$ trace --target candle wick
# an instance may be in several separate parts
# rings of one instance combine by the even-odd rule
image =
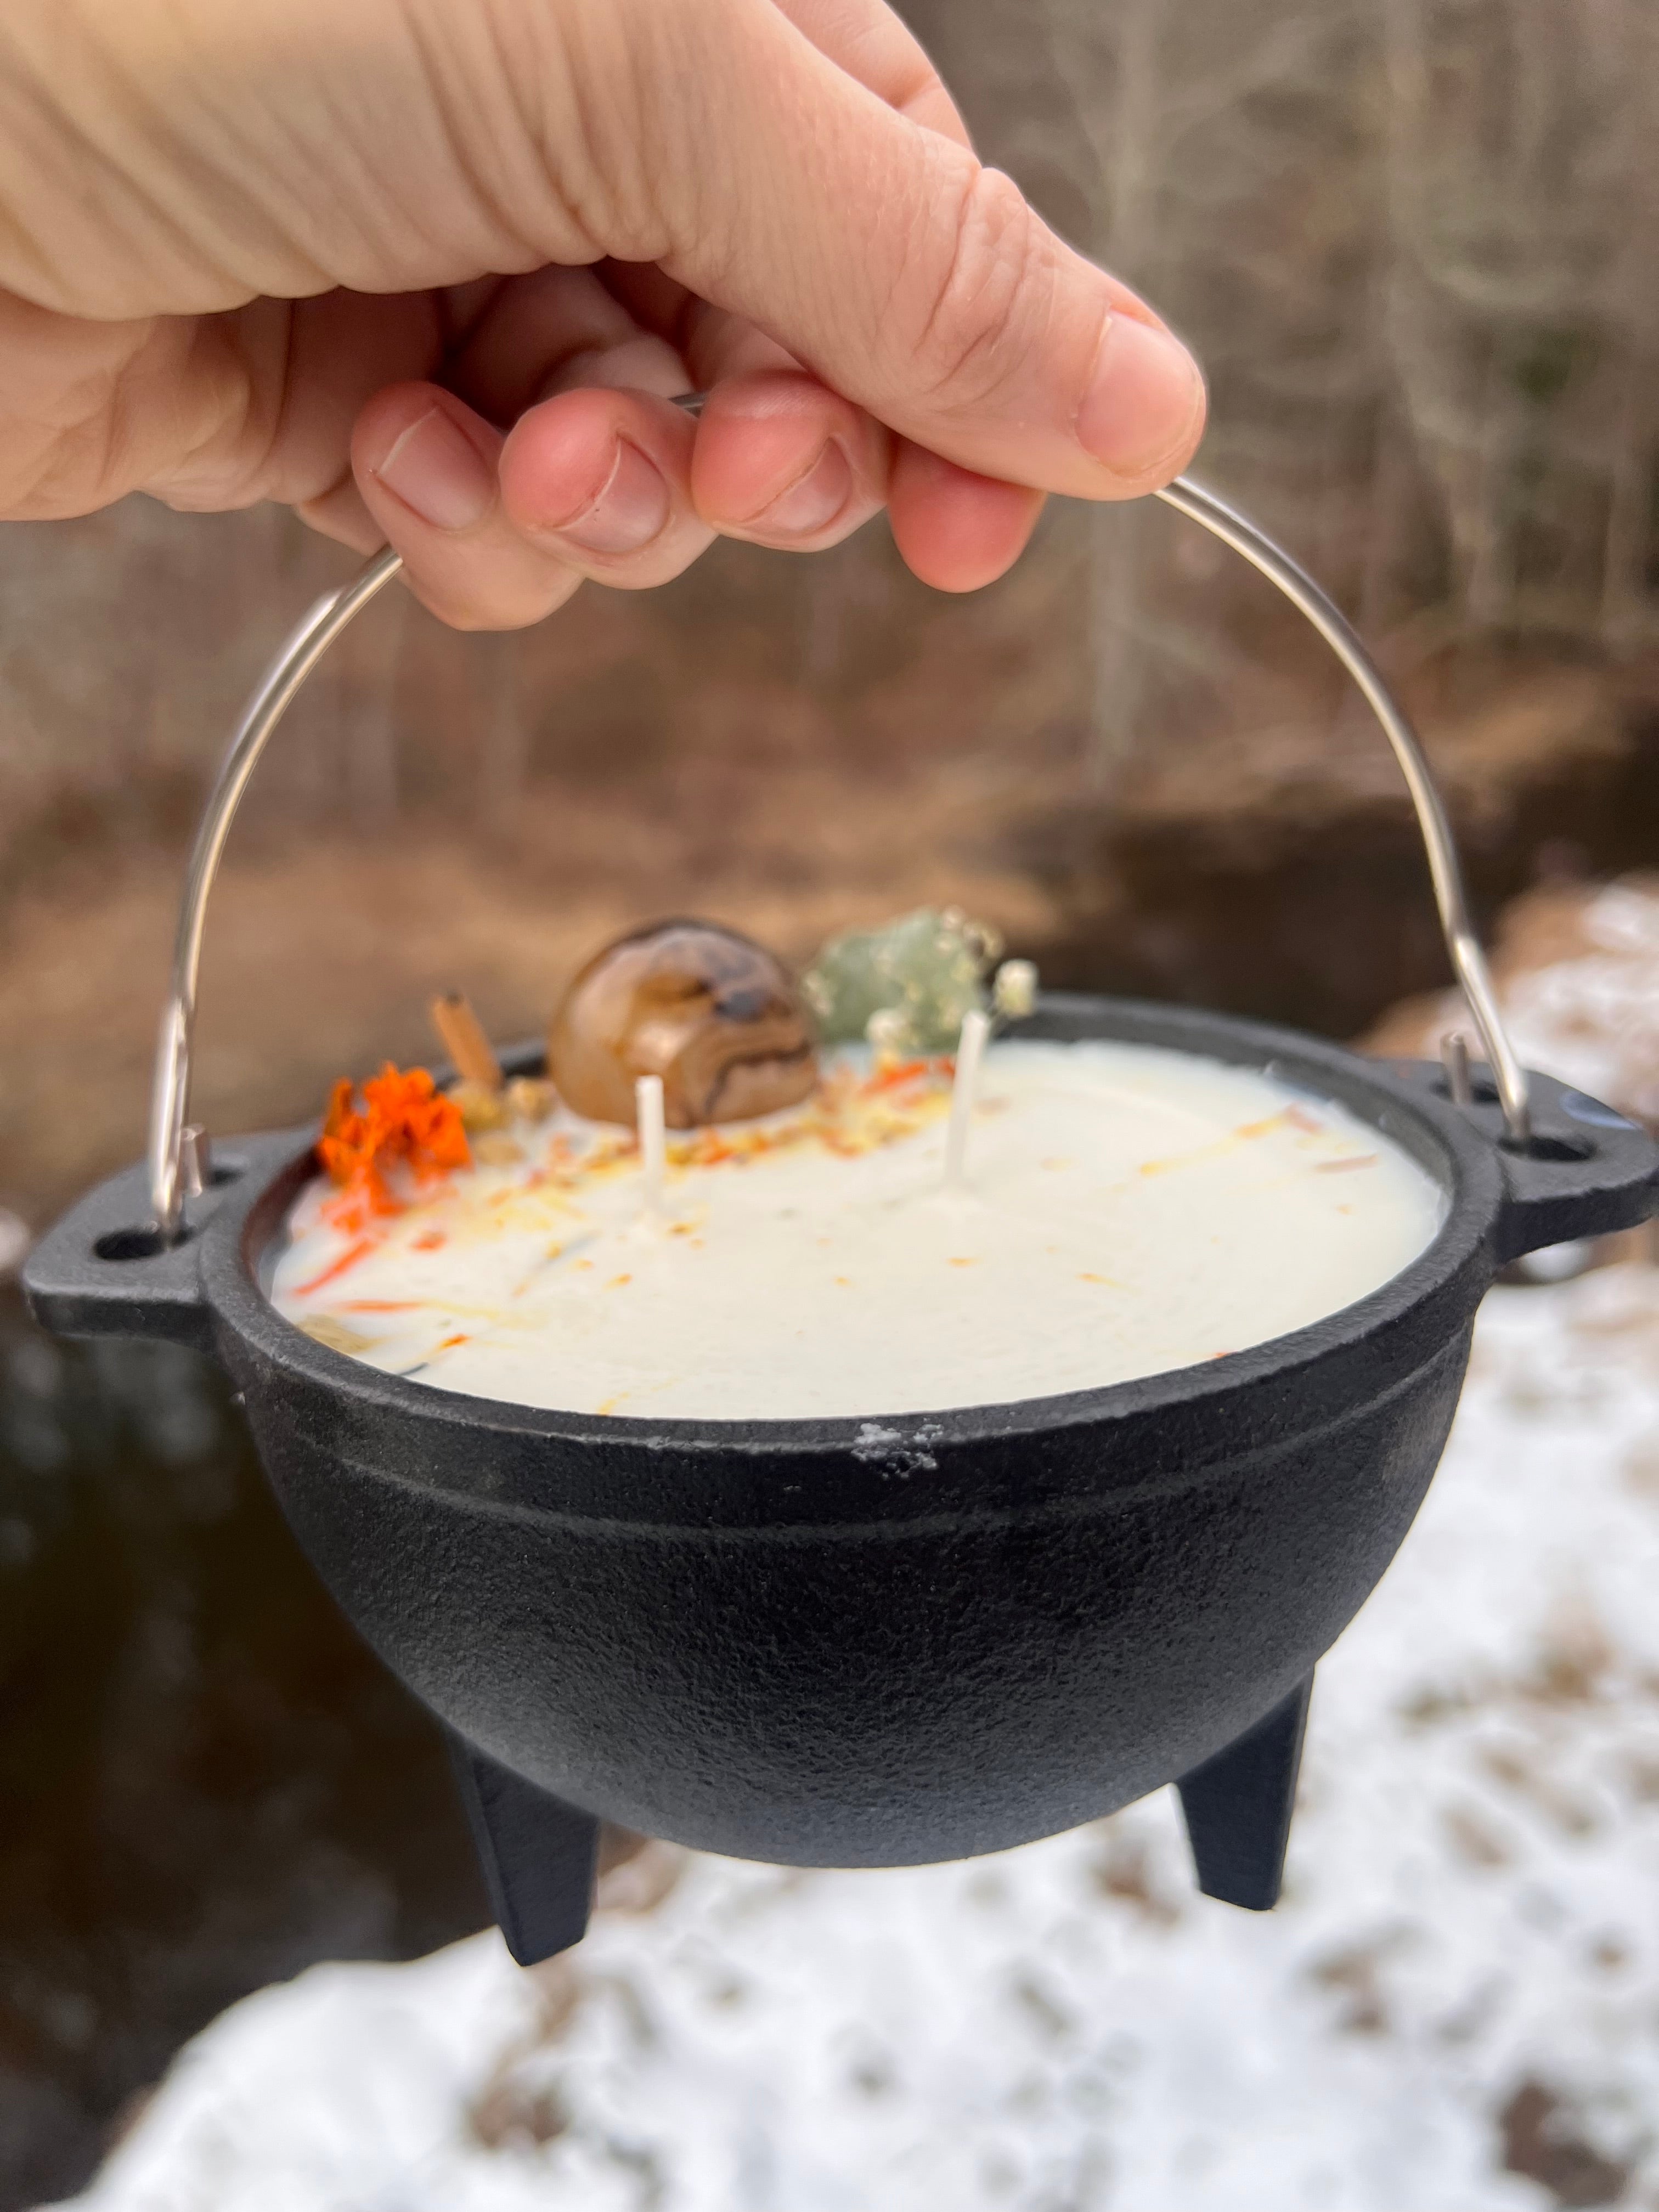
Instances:
[[[665,1128],[663,1080],[659,1075],[641,1076],[635,1082],[636,1117],[643,1174],[643,1216],[649,1224],[660,1224],[666,1218],[665,1182],[666,1163]]]
[[[992,1024],[984,1012],[972,1011],[964,1017],[957,1048],[945,1149],[945,1186],[948,1191],[966,1188],[966,1149],[970,1121],[977,1095],[982,1058]]]

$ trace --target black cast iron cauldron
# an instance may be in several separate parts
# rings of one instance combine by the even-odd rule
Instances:
[[[818,1421],[664,1421],[569,1415],[464,1397],[379,1373],[316,1344],[276,1314],[258,1286],[260,1262],[313,1164],[309,1131],[234,1141],[191,1195],[181,1121],[201,908],[233,805],[264,737],[339,623],[349,593],[319,609],[254,702],[199,840],[161,1047],[152,1160],[94,1190],[36,1247],[24,1283],[38,1317],[62,1333],[161,1334],[214,1353],[237,1382],[262,1460],[299,1539],[354,1623],[447,1729],[503,1932],[526,1963],[578,1941],[586,1922],[600,1818],[708,1850],[798,1864],[888,1865],[973,1856],[1066,1829],[1178,1781],[1204,1889],[1256,1909],[1276,1899],[1312,1671],[1393,1558],[1433,1474],[1456,1404],[1475,1309],[1499,1264],[1534,1247],[1637,1224],[1654,1206],[1659,1152],[1642,1131],[1595,1102],[1535,1078],[1531,1099],[1493,1014],[1477,946],[1452,941],[1497,1081],[1461,1104],[1435,1066],[1382,1066],[1298,1035],[1212,1015],[1097,999],[1048,997],[1020,1034],[1156,1043],[1261,1069],[1345,1107],[1409,1152],[1443,1186],[1448,1215],[1431,1249],[1382,1290],[1309,1328],[1202,1366],[1094,1391],[955,1412]]]

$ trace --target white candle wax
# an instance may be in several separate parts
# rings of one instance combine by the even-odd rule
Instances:
[[[1047,1395],[1157,1373],[1242,1350],[1338,1310],[1388,1280],[1427,1246],[1444,1211],[1439,1187],[1403,1152],[1346,1113],[1249,1071],[1164,1048],[1008,1041],[990,1046],[981,1073],[965,1185],[946,1188],[943,1174],[950,1101],[948,1066],[883,1083],[864,1054],[836,1054],[818,1098],[768,1121],[670,1139],[665,1223],[641,1225],[639,1150],[630,1135],[562,1115],[519,1134],[524,1162],[454,1171],[390,1218],[356,1218],[325,1181],[301,1194],[271,1286],[278,1310],[335,1348],[443,1389],[590,1414],[736,1419],[911,1413]]]

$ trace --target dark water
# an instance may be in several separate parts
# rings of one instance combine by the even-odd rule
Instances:
[[[306,1566],[264,1484],[228,1389],[206,1362],[174,1347],[137,1344],[59,1345],[31,1328],[12,1295],[0,1291],[0,2212],[15,2212],[79,2187],[133,2099],[156,2080],[178,2045],[241,1994],[321,1958],[412,1956],[481,1925],[488,1916],[434,1728],[361,1644]]]

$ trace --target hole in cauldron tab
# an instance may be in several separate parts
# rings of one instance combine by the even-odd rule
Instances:
[[[108,1232],[95,1240],[93,1249],[96,1257],[106,1261],[124,1262],[154,1258],[175,1247],[155,1226],[126,1228]],[[177,1242],[187,1242],[191,1232],[186,1229]]]
[[[236,1182],[246,1172],[246,1163],[241,1160],[233,1158],[216,1162],[211,1170],[210,1180],[210,1188],[220,1188]]]
[[[1523,1142],[1516,1142],[1506,1137],[1500,1140],[1504,1150],[1525,1158],[1565,1163],[1581,1163],[1592,1158],[1596,1147],[1588,1139],[1559,1134],[1534,1133]]]

